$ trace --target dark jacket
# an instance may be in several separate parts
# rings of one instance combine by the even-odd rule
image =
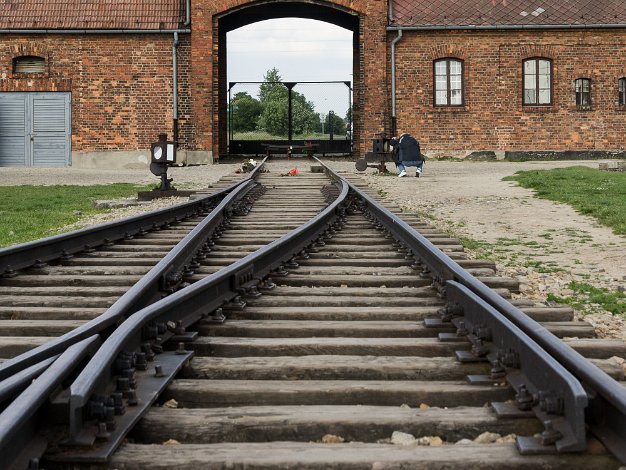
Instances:
[[[399,140],[391,139],[388,143],[393,146],[397,156],[397,161],[423,161],[423,156],[421,153],[419,142],[413,137],[407,134],[406,134],[397,139]]]

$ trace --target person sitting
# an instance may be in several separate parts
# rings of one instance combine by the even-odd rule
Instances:
[[[420,145],[418,141],[408,133],[402,133],[399,138],[394,136],[389,142],[389,145],[393,146],[396,154],[396,164],[399,171],[399,177],[403,177],[407,175],[406,170],[407,166],[416,166],[416,177],[419,177],[423,171],[424,159],[424,155],[421,154]]]

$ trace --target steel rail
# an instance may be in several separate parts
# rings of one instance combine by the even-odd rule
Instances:
[[[589,405],[586,412],[586,418],[592,431],[622,463],[626,463],[626,447],[624,443],[626,439],[626,389],[596,366],[510,303],[462,268],[421,234],[366,194],[350,184],[351,189],[357,193],[366,208],[391,234],[397,240],[401,242],[412,251],[418,261],[424,264],[432,274],[435,281],[444,291],[446,281],[456,281],[465,286],[498,311],[558,361],[589,390]]]
[[[115,362],[122,352],[136,350],[144,341],[142,333],[145,326],[157,322],[181,322],[186,326],[195,322],[239,295],[248,287],[259,282],[273,271],[281,268],[284,262],[291,259],[308,247],[333,225],[336,219],[344,214],[349,189],[347,182],[329,170],[330,175],[339,182],[341,189],[339,196],[327,207],[311,220],[278,239],[225,268],[139,311],[116,329],[109,337],[72,384],[70,390],[70,439],[78,443],[86,441],[83,432],[83,421],[86,416],[85,409],[92,395],[106,391],[109,382],[115,375]]]
[[[42,409],[56,389],[63,383],[84,360],[88,356],[95,353],[101,342],[97,334],[71,346],[51,365],[22,393],[0,415],[0,468],[6,469],[15,468],[31,468],[29,462],[35,455],[39,455],[45,450],[47,443],[43,436],[37,436],[38,421],[49,421],[48,416],[43,416]]]
[[[111,329],[131,314],[152,302],[158,297],[164,280],[169,273],[184,266],[215,229],[224,219],[225,213],[236,200],[242,196],[242,192],[251,189],[252,179],[258,175],[265,159],[250,175],[243,180],[216,194],[221,196],[227,194],[212,212],[173,248],[170,252],[102,314],[96,318],[67,333],[48,342],[0,364],[0,382],[20,371],[52,356],[60,353],[72,344],[92,335],[104,333],[107,329]],[[155,211],[160,215],[164,211]],[[182,205],[187,207],[189,202]]]
[[[234,183],[226,188],[194,201],[186,202],[169,207],[134,216],[41,239],[0,249],[0,275],[13,275],[16,270],[38,265],[96,247],[158,227],[192,216],[203,210],[207,209],[212,201],[224,196],[254,176],[251,174],[239,182]]]
[[[0,408],[3,403],[13,398],[27,388],[29,384],[46,370],[58,357],[57,354],[23,370],[0,382]]]

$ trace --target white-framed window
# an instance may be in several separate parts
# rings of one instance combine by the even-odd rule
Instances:
[[[523,105],[552,105],[552,61],[544,58],[531,58],[523,61]]]
[[[451,58],[440,59],[435,60],[433,65],[434,69],[434,102],[435,106],[464,106],[463,64],[462,60]]]

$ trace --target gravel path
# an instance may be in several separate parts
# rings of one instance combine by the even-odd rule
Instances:
[[[368,183],[409,212],[416,212],[431,219],[432,223],[458,237],[464,237],[485,243],[478,251],[496,260],[499,272],[520,279],[523,297],[545,302],[547,295],[569,296],[573,293],[566,286],[573,280],[589,283],[594,286],[624,291],[626,284],[626,238],[618,236],[589,217],[578,214],[569,206],[535,198],[532,192],[502,178],[521,170],[558,168],[579,165],[597,168],[599,162],[450,162],[428,161],[422,178],[416,179],[411,168],[408,177],[380,176],[372,168],[361,174],[355,170],[353,161],[336,160],[329,163],[334,168],[345,173],[362,175]],[[158,179],[147,171],[131,170],[104,171],[100,170],[12,168],[1,168],[0,185],[36,184],[79,184],[88,185],[121,182],[144,184],[158,183]],[[170,174],[174,179],[174,185],[182,189],[204,188],[240,166],[236,163],[172,168]],[[596,313],[586,316],[602,336],[626,338],[625,322],[591,305],[586,308]],[[97,223],[182,201],[178,198],[158,201],[146,206],[117,209],[84,222],[83,225]],[[307,171],[311,163],[296,160],[281,162],[281,171],[297,165],[301,171]]]

